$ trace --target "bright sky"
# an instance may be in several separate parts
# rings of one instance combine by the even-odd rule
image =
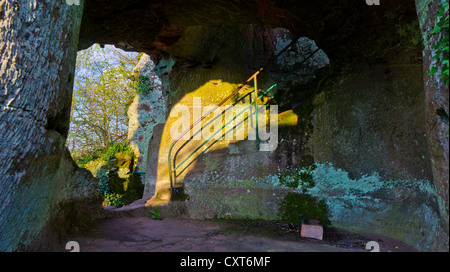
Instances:
[[[89,48],[78,52],[77,57],[77,63],[75,73],[75,82],[77,82],[77,78],[81,78],[84,76],[100,76],[99,72],[104,69],[117,67],[120,63],[120,59],[115,52],[119,52],[122,56],[123,55],[127,56],[131,58],[139,54],[136,52],[126,52],[122,50],[111,45],[107,45],[103,48],[100,47],[99,44],[94,44]],[[74,87],[76,90],[76,83]]]

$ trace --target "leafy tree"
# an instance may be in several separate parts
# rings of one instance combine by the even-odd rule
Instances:
[[[98,149],[104,149],[114,143],[123,143],[127,137],[128,124],[127,110],[137,92],[137,81],[133,71],[142,54],[124,52],[109,45],[103,49],[97,45],[81,52],[77,56],[77,67],[72,105],[71,124],[67,145],[74,156],[84,156]]]

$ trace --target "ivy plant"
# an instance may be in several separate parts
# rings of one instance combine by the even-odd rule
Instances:
[[[161,218],[158,206],[155,206],[155,211],[149,211],[153,216],[152,215],[152,219],[157,220],[162,220],[162,218]]]
[[[139,75],[139,78],[138,83],[136,87],[137,92],[140,93],[144,94],[149,92],[153,87],[153,83],[150,78],[150,77],[143,75]]]
[[[439,63],[441,63],[441,78],[445,80],[446,84],[449,84],[449,2],[445,1],[439,9],[436,15],[436,26],[431,32],[432,35],[441,35],[441,36],[437,43],[433,47],[434,56],[432,58],[436,60],[429,74],[431,76],[438,72],[439,68]]]

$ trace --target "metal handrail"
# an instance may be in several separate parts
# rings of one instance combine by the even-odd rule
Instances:
[[[256,79],[259,74],[264,71],[267,67],[290,47],[295,43],[296,43],[298,39],[295,39],[288,45],[276,55],[263,67],[251,76],[242,84],[229,95],[221,101],[221,102],[206,113],[199,119],[190,125],[190,127],[181,133],[172,143],[169,149],[168,156],[168,167],[170,184],[171,194],[171,198],[173,198],[173,173],[196,152],[205,144],[215,136],[219,132],[230,123],[234,121],[237,117],[247,110],[251,106],[255,105],[256,113],[257,115],[257,100],[260,99],[272,89],[276,86],[288,76],[292,74],[296,70],[319,50],[319,48],[317,49],[298,64],[286,74],[276,83],[271,86],[263,93],[257,97],[257,92]],[[171,163],[171,153],[173,148],[178,141],[185,135],[189,132],[200,122],[212,113],[230,99],[238,92],[248,83],[252,80],[255,80],[255,86],[254,90],[255,94],[255,98],[254,102],[252,102],[231,120],[227,123],[219,130],[214,133],[198,147],[192,152],[180,163],[173,170]]]
[[[231,123],[239,116],[247,111],[247,109],[254,105],[257,107],[257,100],[260,99],[280,83],[288,76],[290,75],[297,69],[308,59],[313,55],[320,49],[317,49],[306,58],[297,66],[289,72],[282,77],[278,82],[274,84],[261,94],[255,98],[254,102],[252,102],[240,112],[237,114],[230,120],[218,130],[215,132],[199,146],[193,151],[181,162],[174,168],[174,172],[175,171],[194,154],[204,145],[208,142],[217,134],[222,131],[222,129],[226,127]],[[256,112],[258,111],[256,107]]]

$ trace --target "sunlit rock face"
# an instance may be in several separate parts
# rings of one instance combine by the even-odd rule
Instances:
[[[158,153],[157,168],[156,178],[154,173],[147,176],[146,186],[155,186],[154,199],[165,200],[169,198],[167,194],[170,183],[168,165],[168,159],[170,146],[177,137],[173,135],[174,129],[181,133],[204,114],[213,106],[218,104],[243,83],[254,73],[269,62],[273,55],[279,52],[293,40],[292,34],[285,29],[265,29],[252,25],[228,25],[226,26],[199,26],[187,28],[178,42],[167,48],[169,55],[165,58],[154,57],[157,64],[154,70],[161,78],[169,114],[165,123],[158,149],[149,151]],[[228,150],[229,143],[235,140],[243,140],[249,137],[249,129],[242,130],[243,139],[228,139],[211,142],[196,151],[198,146],[206,139],[204,129],[190,141],[183,138],[175,144],[170,157],[176,157],[176,161],[172,162],[172,166],[188,159],[178,171],[176,182],[182,184],[185,176],[196,167],[197,157],[205,151],[211,152],[219,150]],[[280,58],[272,62],[265,72],[258,76],[258,87],[260,94],[271,86],[317,48],[314,42],[306,38],[302,38]],[[296,92],[303,92],[305,96],[310,90],[301,90],[297,88],[310,81],[315,78],[314,72],[320,68],[326,67],[330,61],[323,51],[319,51],[289,78],[276,87],[287,92],[296,88]],[[221,115],[224,107],[236,105],[241,106],[248,106],[253,93],[253,80],[231,99],[226,101],[219,110],[195,127],[188,135],[193,136],[201,127],[211,121],[213,117],[227,118]],[[183,113],[178,109],[186,109],[188,120],[180,124],[179,115]],[[239,169],[248,166],[244,160],[233,166]],[[267,99],[274,98],[276,91],[266,94]],[[288,109],[292,107],[292,101],[285,100]],[[273,152],[258,154],[262,156],[272,156]],[[269,171],[276,171],[276,164],[272,164]],[[240,104],[236,101],[250,93]],[[248,144],[254,147],[255,141],[248,140]],[[214,127],[212,132],[217,131],[223,123],[218,127]],[[194,151],[195,155],[189,158],[189,154]],[[229,42],[233,40],[241,40],[237,43]],[[254,175],[259,175],[258,171],[253,171]],[[152,185],[156,179],[156,185]],[[258,168],[263,167],[262,163]]]
[[[364,196],[355,194],[363,200],[344,209],[338,202],[329,201],[333,208],[331,212],[336,224],[343,228],[386,233],[403,240],[423,250],[435,250],[444,249],[449,246],[435,241],[444,241],[448,231],[439,214],[445,215],[445,197],[429,191],[412,196],[410,190],[399,190],[399,184],[414,184],[417,179],[426,186],[434,188],[431,156],[427,146],[427,136],[422,75],[421,40],[419,27],[412,8],[408,7],[395,28],[384,29],[383,36],[373,39],[376,35],[371,32],[372,38],[362,34],[360,29],[349,29],[349,33],[361,33],[356,36],[332,37],[326,47],[335,71],[330,74],[322,74],[321,82],[316,81],[311,124],[315,130],[306,143],[318,163],[331,163],[333,171],[345,171],[350,181],[373,175],[382,183],[390,184],[373,190],[372,194],[379,196],[382,190],[396,192],[396,199],[410,199],[411,209],[398,206],[393,198],[374,198],[383,205],[378,218],[368,210],[370,205],[364,202]],[[212,31],[202,27],[185,27],[177,41],[162,48],[166,54],[154,54],[155,61],[160,60],[166,82],[171,87],[167,94],[168,109],[172,109],[176,104],[192,106],[194,96],[198,96],[210,103],[221,100],[220,93],[232,92],[234,86],[225,84],[238,81],[242,74],[250,75],[260,67],[269,56],[281,48],[289,39],[283,38],[284,33],[281,29],[257,33],[256,28],[246,31],[245,38],[240,38],[239,31],[221,26]],[[253,152],[247,150],[247,156],[231,156],[237,146],[228,144],[222,147],[228,155],[219,160],[226,166],[217,168],[217,162],[203,164],[198,160],[192,169],[195,177],[188,176],[188,180],[203,180],[206,186],[211,180],[236,179],[231,170],[223,171],[228,167],[240,173],[238,169],[263,167],[258,173],[274,173],[275,160],[264,155],[252,157]],[[199,214],[198,209],[193,213],[195,217],[222,215],[234,217],[237,210],[244,216],[267,218],[274,214],[272,209],[244,212],[232,201],[226,205],[212,206],[206,215]],[[290,53],[276,61],[278,71],[261,80],[261,88],[270,86],[269,82],[288,70],[282,68],[283,64],[298,61],[289,57]],[[173,141],[166,132],[160,143],[158,167],[167,168],[167,146]],[[157,180],[163,185],[155,190],[168,188],[168,170],[159,168]],[[419,240],[414,228],[406,230],[401,225],[417,217],[430,219],[413,221],[424,238]],[[186,181],[185,190],[193,197],[205,188]],[[325,191],[318,195],[325,199],[338,199],[345,202],[356,195],[346,194],[333,198]],[[200,199],[202,208],[207,203],[212,204],[221,196],[211,191],[215,197]],[[242,41],[239,48],[222,45],[225,39]],[[263,48],[253,45],[248,49],[246,42],[252,39],[265,41]],[[372,26],[377,34],[384,24],[377,18]],[[299,95],[290,98],[291,108],[302,102]],[[398,7],[392,9],[384,19],[393,21]],[[305,154],[300,152],[290,157],[295,161]],[[406,44],[401,49],[393,44],[394,40]],[[196,167],[200,172],[207,169],[200,178],[195,172]],[[209,161],[218,161],[205,155],[202,159]],[[318,42],[326,40],[319,35],[312,35],[318,37]],[[170,126],[174,121],[169,119],[165,126]],[[226,90],[217,90],[220,85]],[[353,43],[365,45],[356,47]],[[223,172],[217,176],[217,169]],[[320,188],[328,188],[322,183]],[[287,154],[288,150],[278,151]],[[257,204],[248,198],[249,203]],[[287,165],[277,164],[282,168]],[[256,56],[265,57],[258,60]],[[309,79],[297,84],[306,83]],[[206,176],[212,179],[207,181]]]
[[[128,113],[129,123],[128,135],[127,139],[133,149],[135,154],[138,159],[136,172],[145,172],[147,164],[147,152],[149,141],[153,135],[153,129],[155,125],[165,122],[166,116],[166,106],[165,99],[162,92],[162,85],[161,81],[157,75],[153,70],[155,66],[148,55],[144,54],[141,58],[134,72],[139,74],[140,83],[138,86],[138,93],[129,107]]]

